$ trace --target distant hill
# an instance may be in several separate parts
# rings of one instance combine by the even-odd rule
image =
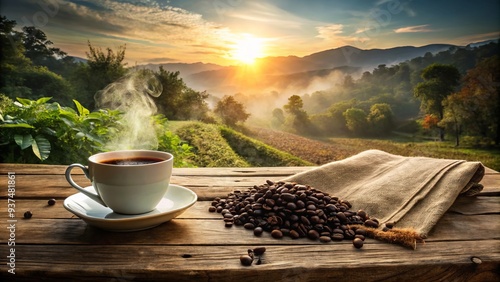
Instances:
[[[154,71],[158,71],[159,67],[162,66],[165,70],[174,72],[179,71],[181,77],[186,77],[192,74],[201,72],[214,70],[218,70],[225,67],[216,64],[204,63],[198,62],[196,63],[175,63],[155,64],[139,65],[138,68],[144,68],[149,69]]]
[[[477,47],[495,41],[499,39],[473,43],[466,46],[459,46],[448,44],[432,44],[418,47],[410,46],[403,46],[385,49],[361,49],[351,46],[346,46],[317,52],[303,57],[288,56],[265,57],[256,60],[255,64],[251,66],[222,66],[214,64],[196,63],[173,63],[161,64],[164,69],[171,71],[179,71],[181,76],[189,87],[199,91],[206,91],[216,97],[241,93],[245,94],[278,92],[283,94],[292,89],[294,93],[309,93],[334,86],[339,83],[338,79],[349,73],[354,77],[361,74],[365,71],[371,71],[381,65],[389,66],[423,56],[427,53],[435,54],[452,49]],[[148,64],[137,67],[158,70],[160,64]]]
[[[384,49],[373,49],[365,50],[350,46],[346,46],[316,53],[303,57],[303,61],[313,63],[321,66],[321,68],[333,68],[341,66],[345,66],[360,67],[369,71],[381,64],[392,65],[421,56],[428,52],[434,54],[439,52],[448,50],[451,48],[455,48],[458,46],[446,44],[433,44],[420,47],[406,46]]]
[[[74,59],[72,60],[76,63],[85,63],[89,60],[79,57],[71,56],[67,56],[72,59]]]

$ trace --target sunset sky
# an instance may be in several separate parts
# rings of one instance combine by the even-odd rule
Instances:
[[[118,1],[102,0],[1,0],[0,8],[1,14],[11,20],[17,20],[18,30],[24,26],[35,26],[45,32],[54,45],[71,55],[86,58],[87,40],[94,46],[115,48],[126,44],[126,60],[130,65],[151,63],[194,62],[215,63],[223,65],[250,63],[257,57],[294,55],[301,56],[346,45],[351,45],[362,49],[385,48],[408,45],[419,46],[435,43],[445,43],[461,45],[500,37],[500,0],[454,1],[442,0],[428,1],[394,0],[364,1],[358,0],[340,1],[336,0],[308,1],[300,0],[278,1],[210,0],[197,1],[189,0],[122,0]]]

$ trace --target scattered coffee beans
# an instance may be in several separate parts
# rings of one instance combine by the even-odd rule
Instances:
[[[278,239],[287,236],[293,239],[307,238],[325,243],[332,241],[351,240],[356,240],[355,247],[361,248],[366,234],[365,230],[357,229],[352,225],[362,225],[377,228],[379,224],[378,219],[370,218],[364,210],[351,211],[352,204],[347,201],[320,191],[310,186],[295,183],[275,182],[268,180],[262,185],[256,186],[246,191],[234,191],[225,198],[214,198],[208,211],[221,213],[227,226],[230,222],[253,231],[256,236],[260,236],[264,231],[270,232],[272,237]],[[247,258],[240,258],[242,262],[248,260]]]
[[[48,205],[53,206],[51,205],[55,205],[56,201],[55,199],[52,199],[48,200]]]
[[[250,266],[253,262],[255,258],[256,257],[257,257],[257,261],[256,264],[259,265],[263,262],[262,261],[261,256],[265,253],[266,249],[265,247],[257,247],[253,249],[248,249],[247,252],[249,254],[240,256],[240,261],[242,265],[246,266]]]
[[[26,219],[30,219],[32,216],[33,215],[31,211],[26,211],[24,214],[24,218]]]

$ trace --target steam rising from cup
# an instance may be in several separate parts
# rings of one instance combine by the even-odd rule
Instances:
[[[123,115],[121,122],[122,128],[105,146],[105,150],[151,149],[157,149],[158,145],[158,141],[155,128],[151,117],[157,112],[157,108],[152,98],[160,96],[162,92],[163,88],[161,83],[153,72],[148,70],[139,70],[131,73],[110,84],[102,90],[96,93],[95,98],[97,108],[104,108],[121,111]]]

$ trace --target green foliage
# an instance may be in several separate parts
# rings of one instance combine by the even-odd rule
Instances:
[[[193,147],[181,140],[181,139],[178,135],[174,134],[172,130],[169,130],[170,128],[168,121],[163,115],[155,115],[154,118],[154,122],[158,138],[158,146],[157,150],[168,152],[174,155],[174,167],[189,167],[193,166],[189,160],[195,156],[192,151]]]
[[[0,143],[7,154],[2,155],[1,162],[31,163],[38,163],[67,164],[73,162],[86,162],[86,158],[97,151],[116,128],[119,113],[110,111],[90,112],[75,101],[78,112],[68,107],[62,107],[56,102],[48,103],[51,98],[44,97],[37,100],[33,100],[18,98],[16,102],[10,103],[3,103],[1,126]],[[31,154],[27,149],[31,147]]]
[[[29,163],[68,164],[76,162],[85,163],[90,155],[106,150],[106,144],[112,140],[123,128],[122,114],[115,110],[100,110],[91,112],[77,101],[73,101],[76,109],[60,106],[57,102],[49,103],[50,98],[41,98],[35,101],[19,98],[14,102],[4,96],[0,96],[0,144],[3,152],[8,152],[0,157],[0,162]],[[168,130],[168,121],[158,114],[153,120],[158,140],[158,148],[150,148],[172,153],[174,157],[174,166],[182,167],[190,166],[188,158],[192,156],[191,146],[181,141],[180,137]]]
[[[50,47],[53,43],[52,41],[48,40],[46,34],[42,31],[33,26],[28,27],[23,27],[23,44],[25,48],[25,56],[29,58],[32,62],[38,65],[43,65],[47,61],[52,60],[56,60],[56,57],[62,58],[67,54],[58,48]]]
[[[467,135],[474,136],[484,141],[488,140],[493,141],[496,145],[500,145],[500,87],[499,83],[500,79],[500,56],[496,55],[482,61],[474,68],[470,70],[464,78],[463,86],[460,91],[449,96],[444,102],[445,110],[445,114],[444,118],[441,122],[442,125],[452,129],[455,135],[457,146],[459,135]]]
[[[235,126],[239,122],[243,122],[247,120],[250,114],[246,112],[243,104],[236,101],[233,96],[226,95],[218,102],[214,111],[222,120],[223,123],[229,126]]]
[[[432,114],[436,114],[441,119],[443,118],[444,110],[442,103],[446,98],[449,95],[454,92],[455,88],[459,85],[460,74],[457,68],[451,65],[432,64],[424,69],[422,72],[422,77],[424,81],[417,84],[414,90],[414,95],[422,101],[422,109],[424,109],[425,113]]]
[[[354,107],[345,111],[343,114],[346,120],[346,125],[349,130],[355,134],[360,135],[364,134],[368,128],[367,125],[367,115],[364,110],[363,110],[359,108],[354,108]]]
[[[200,92],[189,88],[179,76],[180,72],[172,72],[164,70],[161,66],[159,72],[157,75],[163,87],[162,94],[154,99],[160,113],[164,115],[171,120],[206,120],[208,113],[208,106],[205,100],[209,95],[205,92]]]
[[[370,109],[370,112],[367,117],[367,121],[370,126],[370,133],[377,135],[383,135],[388,133],[392,130],[394,125],[393,116],[392,110],[389,104],[383,103],[373,104]]]
[[[193,155],[189,158],[194,165],[202,167],[247,167],[251,165],[232,150],[228,143],[221,135],[219,130],[216,125],[207,124],[200,122],[195,122],[183,126],[176,130],[176,133],[193,147]]]
[[[292,155],[276,149],[257,140],[249,137],[232,129],[225,127],[220,127],[221,134],[236,153],[241,156],[252,166],[309,166],[313,164]]]
[[[115,53],[110,47],[103,51],[101,48],[92,46],[90,42],[88,42],[89,52],[86,52],[87,56],[87,64],[78,64],[76,68],[71,75],[69,79],[76,89],[78,94],[76,98],[86,107],[91,109],[95,109],[94,96],[99,90],[103,90],[106,86],[124,76],[127,72],[126,65],[123,61],[125,57],[126,46],[119,46]]]
[[[303,108],[303,101],[301,97],[297,95],[293,95],[289,97],[288,102],[284,107],[285,110],[289,115],[285,123],[285,127],[289,128],[292,131],[299,133],[305,134],[309,134],[314,131],[308,114]]]

